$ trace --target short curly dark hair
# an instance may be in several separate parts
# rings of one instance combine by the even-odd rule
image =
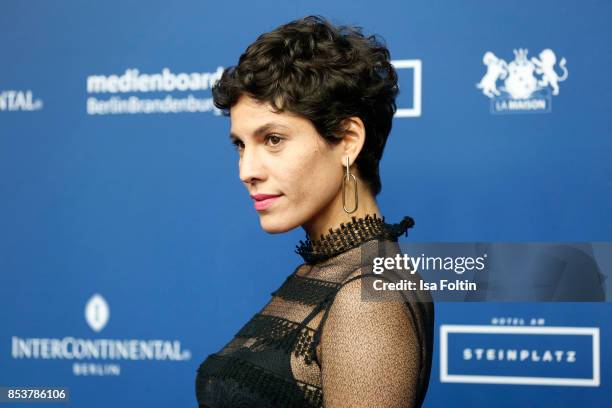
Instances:
[[[269,102],[276,112],[288,111],[309,119],[322,137],[330,144],[338,143],[344,120],[355,115],[364,122],[366,133],[364,146],[356,159],[356,168],[374,196],[378,195],[382,187],[379,172],[379,165],[396,110],[395,100],[399,91],[396,72],[390,61],[390,52],[379,35],[363,36],[361,27],[344,25],[334,26],[322,16],[312,15],[289,22],[259,36],[240,57],[237,65],[225,69],[221,77],[212,88],[214,104],[225,116],[229,116],[231,108],[243,93],[261,102]]]

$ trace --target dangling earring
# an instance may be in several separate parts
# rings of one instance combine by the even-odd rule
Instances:
[[[342,185],[342,196],[343,208],[345,212],[349,214],[354,212],[358,209],[358,204],[357,181],[354,175],[349,172],[349,158],[350,157],[346,156],[346,172],[343,178]],[[347,179],[350,181],[351,176],[353,180],[355,188],[355,207],[351,211],[347,210],[345,197],[346,193],[346,187]]]

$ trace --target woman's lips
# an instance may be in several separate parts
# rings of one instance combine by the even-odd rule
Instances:
[[[251,196],[254,200],[254,206],[257,211],[265,210],[266,209],[276,201],[281,195],[258,194],[258,195]]]

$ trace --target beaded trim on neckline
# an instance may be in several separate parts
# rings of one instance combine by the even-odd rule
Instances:
[[[405,216],[398,224],[386,224],[384,215],[381,220],[377,215],[368,214],[363,217],[352,217],[351,221],[342,224],[334,230],[331,228],[317,240],[310,240],[307,236],[305,241],[301,240],[297,246],[295,252],[301,256],[306,263],[316,263],[330,258],[341,253],[358,246],[363,243],[372,239],[383,239],[396,242],[399,236],[405,233],[407,236],[407,229],[414,226],[414,221],[411,217]]]

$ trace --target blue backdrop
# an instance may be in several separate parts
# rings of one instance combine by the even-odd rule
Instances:
[[[301,229],[278,235],[265,234],[238,175],[236,155],[228,141],[229,121],[211,107],[210,85],[221,68],[235,64],[241,52],[261,33],[306,14],[321,14],[336,23],[356,24],[385,38],[400,76],[399,110],[381,164],[383,189],[378,202],[389,222],[410,214],[417,222],[407,241],[612,241],[612,142],[610,127],[612,3],[601,1],[484,2],[396,1],[269,1],[265,2],[159,1],[7,1],[0,3],[0,386],[69,386],[73,407],[139,406],[195,406],[194,381],[198,363],[225,344],[302,260],[292,250],[305,233]],[[609,406],[612,392],[609,374],[612,368],[610,304],[438,303],[434,363],[426,406]],[[508,348],[520,351],[517,361],[500,360]]]

